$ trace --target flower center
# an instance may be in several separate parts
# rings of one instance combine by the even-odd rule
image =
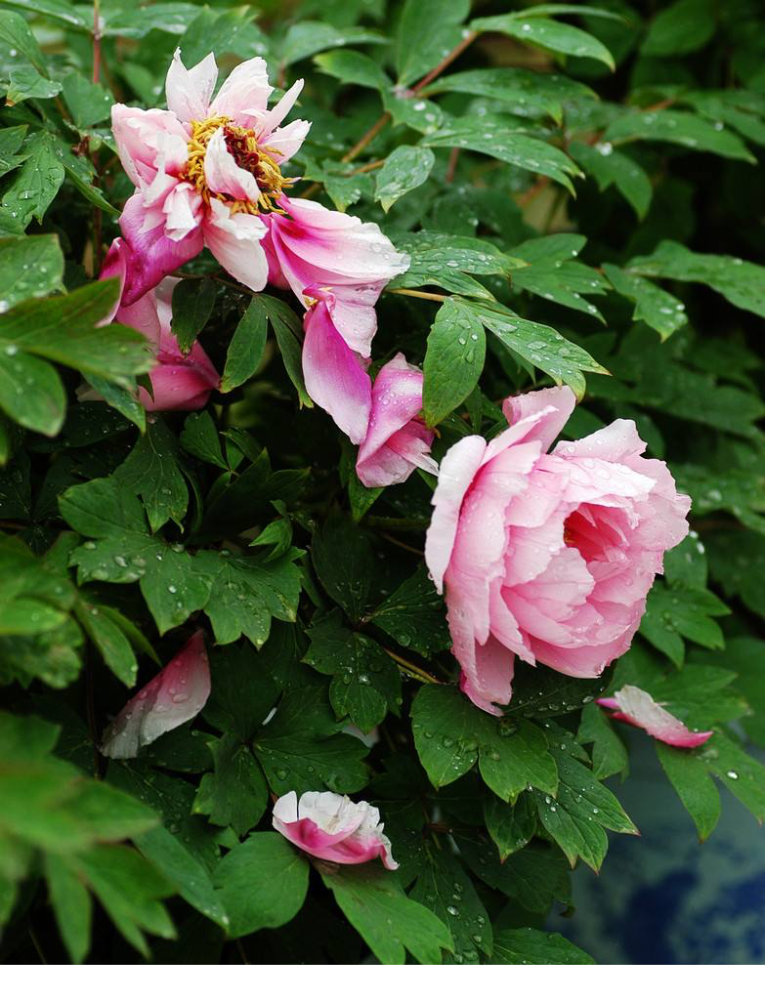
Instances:
[[[204,120],[191,122],[192,135],[188,145],[188,157],[183,176],[198,190],[206,205],[214,198],[226,203],[231,213],[245,212],[256,215],[266,212],[284,213],[275,204],[283,189],[294,183],[293,179],[283,177],[276,161],[270,154],[276,151],[259,145],[254,130],[232,125],[229,116],[219,115]],[[226,147],[238,166],[255,177],[260,192],[257,202],[238,200],[226,194],[211,191],[207,184],[204,168],[205,156],[210,139],[222,126]]]

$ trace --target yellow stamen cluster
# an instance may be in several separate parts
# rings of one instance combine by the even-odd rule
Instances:
[[[185,179],[195,186],[206,205],[214,198],[225,203],[232,214],[243,212],[257,216],[263,212],[283,212],[274,204],[284,188],[292,184],[294,179],[283,177],[277,163],[271,155],[275,150],[259,146],[253,130],[229,124],[230,116],[219,115],[204,120],[191,122],[192,136],[188,143],[188,158],[184,173]],[[224,194],[211,191],[207,185],[204,169],[204,160],[210,139],[221,126],[225,129],[226,144],[239,166],[253,174],[258,184],[260,194],[257,203],[234,199]]]

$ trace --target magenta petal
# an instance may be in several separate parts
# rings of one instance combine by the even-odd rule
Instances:
[[[169,333],[162,333],[156,365],[150,373],[152,396],[143,387],[139,392],[139,398],[147,411],[160,411],[175,410],[186,411],[200,409],[206,405],[211,392],[220,385],[220,376],[199,342],[194,344],[189,354],[184,356],[178,346],[176,339]]]
[[[194,231],[179,242],[166,237],[163,221],[149,231],[143,231],[144,211],[141,193],[137,191],[127,202],[119,221],[125,242],[129,251],[125,287],[122,300],[124,305],[130,305],[157,286],[162,279],[199,254],[203,248],[203,238],[201,228]]]
[[[149,744],[165,733],[194,718],[204,706],[210,694],[210,671],[202,630],[196,632],[176,656],[146,685],[131,699],[105,731],[101,754],[116,759],[136,758],[141,747]]]
[[[306,316],[302,362],[306,389],[313,400],[331,415],[336,424],[355,444],[359,444],[366,435],[371,407],[371,381],[362,362],[347,345],[333,324],[326,300],[318,300]]]
[[[626,685],[612,697],[598,699],[598,704],[608,708],[617,710],[612,717],[643,729],[650,735],[662,742],[682,748],[692,748],[703,744],[714,735],[713,731],[699,732],[692,732],[678,719],[662,707],[645,691],[635,686]]]

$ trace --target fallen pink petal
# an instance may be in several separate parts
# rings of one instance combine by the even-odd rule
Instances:
[[[676,747],[692,748],[702,745],[714,735],[713,731],[700,732],[689,730],[684,723],[673,715],[653,699],[649,693],[633,685],[625,685],[611,697],[597,699],[598,704],[610,710],[612,719],[625,722],[642,729],[657,740]]]

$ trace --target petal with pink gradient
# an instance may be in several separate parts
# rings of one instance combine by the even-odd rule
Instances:
[[[196,233],[202,221],[203,215],[203,203],[200,195],[192,185],[182,182],[174,186],[165,199],[163,209],[166,218],[165,225],[165,233],[169,240],[177,243]]]
[[[417,466],[437,475],[438,467],[428,454],[434,435],[417,417],[422,407],[423,374],[419,369],[407,363],[403,354],[399,353],[379,371],[372,388],[372,406],[367,432],[359,450],[356,468],[359,478],[366,487],[380,487],[403,482]]]
[[[213,135],[209,141],[204,160],[204,174],[209,187],[213,192],[230,195],[234,199],[257,203],[260,193],[259,187],[253,174],[239,167],[226,146],[224,130],[221,126]]]
[[[137,186],[151,183],[156,173],[158,151],[167,136],[171,136],[183,143],[185,147],[189,137],[188,131],[172,112],[158,109],[143,110],[118,103],[112,106],[111,117],[114,137],[123,167],[133,183]],[[172,149],[179,150],[174,142]]]
[[[379,857],[387,869],[394,870],[399,866],[392,857],[390,841],[384,834],[378,810],[366,802],[353,803],[348,797],[331,792],[306,792],[299,799],[294,791],[279,798],[273,806],[272,821],[273,827],[298,848],[315,857],[341,864],[361,864]]]
[[[147,232],[143,229],[144,215],[141,192],[136,192],[126,203],[119,222],[128,251],[126,278],[122,301],[123,305],[131,305],[153,288],[165,277],[199,254],[203,247],[203,235],[200,227],[194,230],[181,240],[172,240],[165,235],[163,222]]]
[[[249,127],[266,111],[268,99],[273,90],[268,81],[267,65],[263,57],[255,57],[236,66],[224,82],[215,98],[210,105],[209,111],[211,115],[228,115],[239,126]]]
[[[278,164],[282,164],[292,158],[301,147],[311,128],[311,122],[301,119],[297,119],[287,125],[276,129],[264,140],[264,144],[269,153]]]
[[[275,129],[279,127],[284,119],[294,106],[304,87],[304,79],[299,79],[286,91],[274,107],[263,114],[258,123],[258,128],[261,141],[263,145],[268,145],[268,139]]]
[[[253,291],[261,291],[265,286],[268,274],[268,264],[260,242],[267,230],[260,218],[243,212],[232,214],[223,202],[212,200],[209,207],[210,211],[204,223],[204,242],[222,266],[236,279]]]
[[[613,697],[597,699],[598,704],[613,711],[613,718],[643,729],[650,735],[660,741],[676,747],[691,748],[701,745],[711,738],[713,731],[699,732],[692,732],[684,724],[655,701],[649,693],[633,685],[625,685]]]
[[[139,399],[147,411],[166,411],[173,410],[186,411],[200,409],[205,406],[212,391],[219,387],[220,376],[199,342],[194,344],[189,354],[184,357],[174,336],[167,333],[162,335],[156,363],[150,374],[152,396],[143,387],[139,391]]]
[[[105,756],[115,759],[128,759],[136,757],[141,747],[149,744],[165,733],[194,718],[204,706],[210,694],[210,671],[202,630],[196,632],[176,656],[146,685],[131,699],[105,731],[100,751]]]
[[[181,60],[181,49],[177,47],[167,74],[165,88],[168,108],[181,122],[202,121],[208,117],[210,101],[218,75],[218,71],[214,55],[210,53],[193,68],[187,69]]]
[[[511,426],[543,410],[547,411],[535,428],[534,435],[542,444],[543,450],[547,451],[572,414],[576,404],[576,395],[567,385],[527,393],[506,399],[503,404],[503,413]]]
[[[303,373],[307,390],[311,398],[331,416],[339,428],[356,444],[361,443],[366,435],[372,403],[371,380],[361,359],[348,347],[332,321],[326,296],[317,301],[305,317],[305,336],[302,355]]]

